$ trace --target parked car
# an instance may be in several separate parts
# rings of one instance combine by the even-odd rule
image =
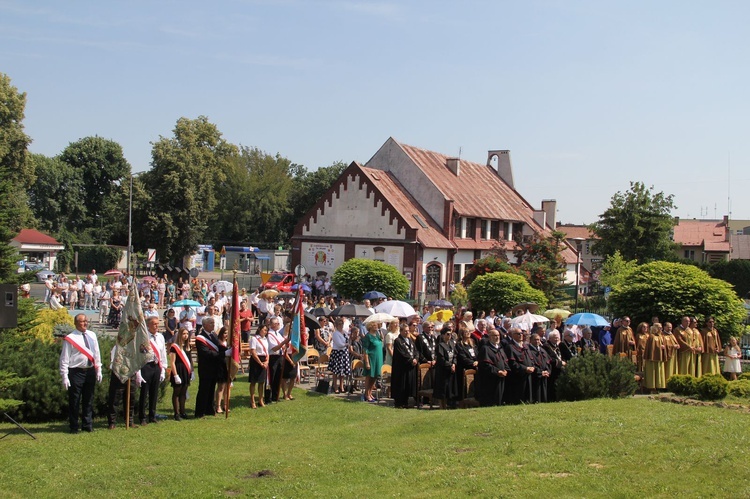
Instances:
[[[43,282],[48,278],[55,280],[57,279],[57,274],[50,270],[48,270],[44,269],[46,270],[41,270],[36,273],[36,275],[38,282]]]
[[[263,284],[263,289],[275,289],[281,292],[292,292],[291,288],[295,282],[295,275],[292,273],[288,273],[278,272],[271,275],[268,281]]]

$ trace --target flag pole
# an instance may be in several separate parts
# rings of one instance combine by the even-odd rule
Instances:
[[[127,431],[130,425],[130,399],[131,385],[131,381],[132,380],[128,379],[126,389],[125,420],[125,425]]]
[[[226,358],[227,366],[227,379],[224,390],[224,405],[225,419],[228,419],[230,407],[230,386],[235,373],[232,372],[235,359],[241,360],[238,350],[241,348],[238,336],[239,336],[239,302],[237,275],[238,270],[236,260],[233,270],[233,279],[232,302],[231,317],[229,339],[230,348],[232,348],[232,355]]]

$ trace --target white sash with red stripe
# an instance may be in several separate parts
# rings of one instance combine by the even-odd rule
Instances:
[[[207,347],[217,352],[219,351],[219,349],[217,345],[212,342],[207,338],[201,335],[195,336],[195,340],[200,342],[206,346]]]
[[[156,361],[160,369],[163,369],[162,362],[157,345],[154,341],[150,339],[149,341],[151,348],[155,355],[156,359]]]
[[[192,374],[193,368],[182,348],[176,344],[172,343],[171,348],[175,351],[176,355],[180,358],[182,362],[186,367],[189,375]]]
[[[79,344],[75,341],[68,335],[63,339],[67,341],[91,362],[93,366],[96,366],[94,355],[92,351],[83,345]]]

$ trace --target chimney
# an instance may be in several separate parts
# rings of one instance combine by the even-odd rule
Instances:
[[[512,167],[509,150],[490,150],[488,153],[487,166],[491,166],[492,157],[497,157],[498,166],[497,171],[498,176],[507,184],[512,188],[515,189],[514,184]]]
[[[556,214],[556,200],[551,199],[549,200],[542,200],[541,207],[544,212],[545,212],[547,225],[555,231],[557,227]]]
[[[454,175],[458,177],[460,172],[460,159],[458,158],[447,158],[446,161],[446,165],[454,174]]]
[[[533,210],[533,217],[536,222],[543,228],[545,228],[547,219],[546,218],[546,213],[543,209],[541,210]]]

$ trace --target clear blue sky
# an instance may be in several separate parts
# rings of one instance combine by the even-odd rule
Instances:
[[[483,163],[489,149],[511,149],[517,190],[537,208],[544,198],[558,199],[558,221],[590,224],[608,205],[612,195],[638,180],[675,196],[677,217],[718,218],[727,212],[729,192],[733,219],[750,219],[748,128],[750,75],[750,1],[406,1],[147,1],[107,2],[0,0],[0,68],[28,98],[25,123],[33,152],[54,155],[83,136],[98,135],[120,142],[134,171],[149,169],[151,142],[170,135],[177,118],[206,115],[230,141],[282,155],[312,170],[338,160],[366,162],[389,136],[408,144]]]

